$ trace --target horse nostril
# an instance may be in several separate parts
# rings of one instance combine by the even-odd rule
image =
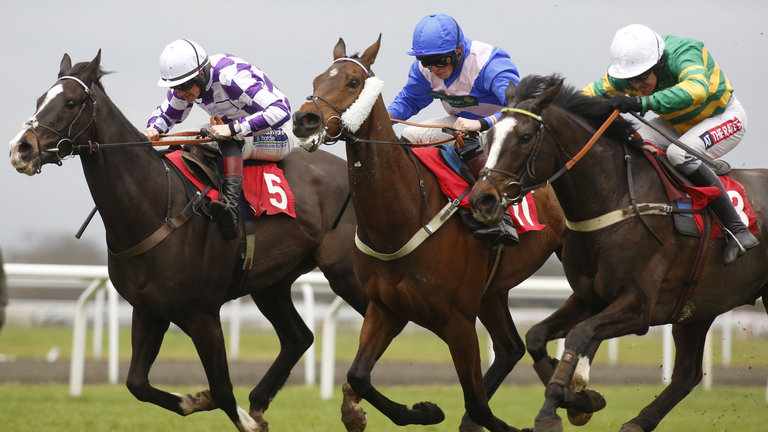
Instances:
[[[309,112],[305,114],[301,120],[303,127],[309,130],[317,130],[320,126],[320,118],[317,114]]]
[[[27,141],[23,139],[17,143],[16,148],[19,155],[23,157],[23,156],[27,155],[32,152],[33,148],[32,144]]]
[[[492,209],[496,207],[498,203],[498,201],[494,195],[486,193],[480,196],[476,201],[476,206],[481,209]]]

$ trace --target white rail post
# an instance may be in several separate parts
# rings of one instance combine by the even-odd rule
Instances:
[[[85,303],[91,295],[105,283],[104,279],[99,279],[93,281],[81,294],[76,302],[74,318],[73,333],[73,347],[71,356],[70,371],[70,396],[80,396],[82,393],[82,389],[84,377],[85,349],[86,342],[87,318],[85,308]]]
[[[314,336],[315,333],[315,307],[314,292],[311,283],[302,283],[301,288],[303,295],[304,304],[303,311],[303,320]],[[316,368],[315,345],[313,340],[313,342],[304,355],[305,385],[310,386],[316,384]]]
[[[241,303],[241,298],[237,298],[230,301],[229,308],[229,360],[237,360],[239,357],[240,333],[241,321],[240,317]]]
[[[721,361],[723,366],[730,367],[732,358],[733,328],[733,312],[729,311],[722,315],[720,323],[722,338],[722,354]]]
[[[608,340],[608,359],[610,366],[614,366],[618,364],[619,356],[619,338],[613,338]]]
[[[672,325],[668,324],[662,327],[663,331],[662,342],[663,346],[662,363],[662,383],[666,385],[670,383],[672,374],[673,364],[673,344]]]
[[[110,384],[117,384],[119,379],[119,295],[110,279],[107,283],[107,294],[109,345],[108,368],[108,380]]]
[[[101,359],[103,350],[103,337],[105,301],[106,295],[105,290],[99,289],[95,294],[92,311],[93,311],[93,331],[92,340],[93,344],[92,349],[94,359]]]
[[[336,316],[343,302],[342,298],[336,297],[330,306],[323,321],[322,328],[321,363],[320,390],[320,396],[322,400],[328,400],[332,397],[333,392],[335,365],[335,343],[336,321]]]
[[[712,389],[713,381],[713,370],[712,335],[712,329],[711,327],[707,334],[705,340],[703,358],[703,386],[704,390],[708,391]]]

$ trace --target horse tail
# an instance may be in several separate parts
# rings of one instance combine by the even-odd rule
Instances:
[[[336,228],[340,222],[342,217],[350,202],[351,198],[351,191],[349,191],[344,202],[331,227],[331,230],[337,229]]]

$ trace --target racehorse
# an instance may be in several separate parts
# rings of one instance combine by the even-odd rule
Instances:
[[[325,142],[327,136],[346,140],[348,172],[353,204],[358,218],[357,241],[378,254],[390,254],[386,261],[367,255],[358,250],[355,254],[355,269],[369,299],[359,340],[359,348],[348,373],[342,419],[350,432],[364,429],[364,415],[357,403],[362,397],[396,424],[436,424],[445,418],[439,407],[429,402],[417,403],[410,408],[391,400],[374,388],[371,382],[371,372],[376,362],[407,322],[411,321],[433,332],[448,345],[464,394],[466,412],[461,427],[461,431],[480,430],[478,424],[493,432],[517,430],[494,416],[487,402],[526,350],[508,309],[508,290],[526,279],[560,248],[560,236],[564,228],[559,205],[548,187],[536,192],[536,206],[545,230],[523,234],[518,245],[505,248],[497,276],[488,284],[494,255],[489,247],[474,237],[458,217],[451,217],[411,253],[396,259],[391,256],[447,204],[434,175],[416,160],[411,150],[398,141],[380,93],[382,84],[371,70],[380,46],[380,38],[361,54],[347,58],[345,42],[340,38],[333,51],[333,64],[313,80],[313,96],[294,115],[294,133],[310,146]],[[475,324],[478,317],[490,333],[496,355],[492,365],[483,378]]]
[[[662,393],[635,417],[622,426],[621,432],[652,431],[673,407],[682,400],[702,379],[702,360],[706,334],[716,316],[740,305],[754,303],[759,296],[768,301],[766,232],[768,213],[768,173],[764,170],[733,170],[730,175],[745,187],[756,214],[762,245],[728,266],[724,266],[721,247],[704,248],[701,254],[698,239],[676,234],[669,212],[641,215],[639,209],[650,208],[646,203],[668,203],[666,193],[653,166],[632,146],[633,125],[619,117],[588,154],[585,142],[613,110],[605,99],[588,97],[563,84],[561,76],[527,76],[508,99],[511,107],[491,132],[492,153],[470,196],[476,218],[489,222],[498,220],[501,200],[515,200],[519,194],[541,181],[551,182],[563,209],[569,229],[565,236],[562,257],[565,271],[574,293],[560,309],[530,330],[526,337],[529,352],[542,369],[548,364],[551,378],[545,392],[545,402],[535,421],[536,432],[563,431],[556,409],[568,398],[568,383],[588,384],[589,362],[600,341],[633,333],[645,334],[650,326],[671,323],[677,351],[672,380]],[[545,341],[567,335],[564,354],[559,363],[547,355]],[[628,217],[585,230],[585,224],[607,219],[618,208]],[[692,269],[699,267],[701,276],[692,279]],[[721,238],[712,246],[723,246]]]
[[[57,80],[37,102],[38,110],[12,142],[11,161],[17,171],[30,175],[40,172],[43,163],[60,163],[63,155],[78,147],[85,177],[106,229],[106,241],[111,252],[108,261],[110,277],[119,293],[133,306],[132,353],[126,386],[137,399],[152,403],[182,415],[221,407],[240,431],[265,431],[268,427],[262,416],[293,367],[313,341],[313,336],[291,303],[291,284],[301,275],[318,266],[327,278],[332,289],[362,314],[368,302],[353,272],[351,257],[355,221],[353,209],[344,210],[349,188],[345,177],[336,175],[344,169],[344,161],[325,152],[310,157],[306,152],[294,152],[280,163],[295,194],[296,219],[284,215],[264,216],[256,220],[256,255],[251,270],[243,275],[238,241],[225,241],[210,219],[195,213],[156,247],[134,257],[120,257],[120,253],[140,243],[160,225],[187,210],[189,203],[182,178],[169,172],[168,164],[114,105],[101,84],[100,51],[92,61],[72,65],[69,55],[63,55]],[[247,413],[237,406],[232,390],[220,320],[220,308],[226,301],[249,294],[263,314],[273,324],[281,344],[279,355],[249,397],[251,410]],[[148,375],[171,321],[193,339],[211,389],[181,397],[150,386]],[[131,143],[139,145],[101,149],[111,143]]]

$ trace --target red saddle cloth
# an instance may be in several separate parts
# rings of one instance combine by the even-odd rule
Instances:
[[[243,194],[255,217],[263,214],[272,215],[282,213],[294,218],[296,217],[295,208],[295,199],[291,188],[281,168],[274,162],[257,161],[246,161],[243,170]],[[182,159],[181,150],[164,155],[200,192],[204,191],[206,187],[187,167]],[[211,188],[206,195],[212,200],[218,200],[220,192]]]
[[[467,181],[446,164],[437,147],[426,147],[422,148],[414,148],[413,152],[419,159],[437,178],[442,192],[451,200],[458,198],[469,186]],[[545,229],[545,225],[539,223],[533,192],[529,192],[520,203],[510,206],[507,211],[512,218],[516,229],[520,234],[530,231],[537,231]],[[462,198],[460,206],[464,208],[470,208],[469,195]]]

